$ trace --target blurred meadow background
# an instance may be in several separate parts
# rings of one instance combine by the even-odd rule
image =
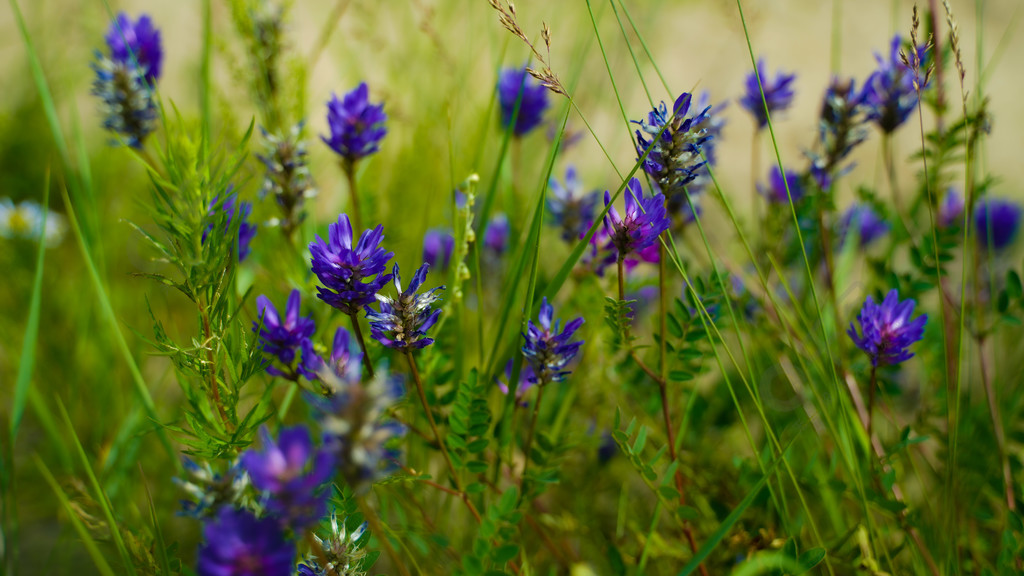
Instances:
[[[813,305],[802,259],[790,261],[794,293],[778,305],[795,312],[741,317],[697,313],[672,265],[670,309],[717,323],[724,333],[693,344],[700,368],[668,389],[687,501],[673,511],[668,504],[680,496],[662,458],[649,479],[642,467],[667,442],[658,387],[632,364],[606,321],[606,296],[616,300],[614,269],[601,278],[578,268],[554,295],[545,292],[576,247],[545,222],[536,239],[530,229],[545,183],[574,165],[585,190],[621,190],[638,157],[633,131],[655,104],[706,91],[724,128],[715,141],[717,185],[735,214],[711,193],[702,205],[703,232],[691,226],[675,235],[681,263],[721,301],[714,265],[742,279],[762,307],[767,299],[737,229],[762,253],[786,241],[762,220],[774,206],[755,193],[779,155],[786,169],[802,170],[819,134],[823,96],[833,77],[867,79],[896,34],[909,37],[913,1],[754,0],[743,3],[746,33],[736,3],[705,0],[519,0],[517,22],[543,54],[542,23],[551,28],[550,66],[573,100],[553,93],[541,127],[522,137],[505,138],[495,87],[502,68],[539,64],[522,41],[504,29],[487,0],[294,0],[286,2],[277,67],[281,105],[293,122],[304,119],[309,169],[317,192],[291,242],[272,223],[280,216],[272,197],[261,198],[263,113],[254,102],[255,56],[232,11],[263,4],[256,0],[11,0],[0,13],[0,69],[7,80],[0,96],[0,202],[44,204],[52,229],[43,251],[7,211],[0,237],[0,418],[3,424],[2,570],[10,574],[194,573],[202,523],[177,512],[185,493],[174,483],[186,433],[168,432],[173,458],[156,432],[165,424],[184,428],[189,401],[172,360],[153,346],[155,321],[172,341],[200,345],[195,305],[172,287],[143,276],[169,272],[131,223],[153,232],[150,160],[159,160],[168,127],[160,125],[140,155],[112,142],[92,90],[95,58],[115,13],[148,14],[161,33],[165,60],[157,92],[173,131],[197,134],[209,127],[210,148],[230,158],[256,123],[233,184],[258,227],[248,259],[231,272],[241,334],[260,318],[255,297],[265,293],[280,309],[294,287],[326,335],[349,320],[318,302],[305,246],[351,207],[345,172],[320,136],[329,133],[325,103],[366,81],[372,102],[383,102],[388,132],[378,152],[356,167],[365,229],[381,224],[406,282],[421,262],[427,229],[454,226],[452,190],[476,173],[477,208],[493,193],[493,210],[510,218],[509,248],[498,268],[482,273],[478,261],[464,287],[465,300],[421,366],[439,382],[429,396],[440,417],[450,414],[458,385],[478,369],[492,417],[486,437],[499,438],[506,399],[491,382],[519,342],[520,319],[534,318],[541,294],[548,295],[563,322],[583,316],[585,346],[567,381],[552,383],[538,422],[548,431],[539,468],[554,471],[517,507],[526,517],[484,538],[457,496],[421,483],[409,469],[427,471],[449,491],[444,461],[429,440],[410,434],[402,442],[406,477],[356,491],[387,527],[386,536],[413,573],[635,574],[732,573],[911,574],[1020,574],[1021,521],[1003,492],[1022,494],[1021,296],[1001,280],[963,310],[978,337],[944,345],[943,296],[900,274],[923,274],[905,251],[873,249],[840,255],[844,284],[833,287],[834,307]],[[1024,111],[1020,102],[1024,4],[1016,0],[950,0],[960,39],[969,109],[985,98],[984,134],[972,151],[973,172],[964,171],[962,144],[935,194],[972,178],[993,196],[1023,202]],[[885,373],[876,425],[887,457],[879,460],[845,395],[848,380],[865,387],[875,371],[844,333],[869,295],[886,295],[894,277],[912,287],[929,322],[915,358]],[[831,190],[836,223],[864,186],[879,203],[892,203],[881,138],[875,128],[844,163],[855,166]],[[237,399],[241,411],[257,408],[271,430],[310,419],[289,382],[258,372]],[[752,67],[751,50],[773,78],[777,69],[796,75],[792,105],[773,115],[771,135],[739,103]],[[512,449],[498,438],[484,453],[501,474],[471,497],[482,512],[515,486],[531,408],[515,409]],[[922,192],[917,110],[892,137],[895,179],[907,199]],[[948,104],[940,121],[932,105],[923,108],[924,131],[953,126],[963,114],[953,55],[946,54],[941,79]],[[637,352],[657,365],[657,298],[636,313]],[[962,269],[969,296],[980,274],[951,247],[949,312],[960,307]],[[480,569],[461,557],[480,542],[515,546],[512,558]],[[935,21],[942,49],[949,50],[948,18],[941,2],[920,1],[922,39]],[[1022,267],[1019,242],[982,264],[994,279]],[[427,422],[407,379],[403,419],[426,430]],[[657,288],[657,265],[643,264],[628,289]],[[370,573],[401,574],[392,555],[383,553]],[[919,202],[903,216],[927,224],[928,208]],[[570,143],[551,156],[563,119]],[[140,400],[139,385],[148,389],[159,423]],[[517,258],[524,258],[521,285],[508,280]],[[425,287],[447,283],[452,277],[432,270]],[[822,260],[809,262],[823,298]],[[179,560],[161,566],[160,542]],[[368,549],[385,550],[373,525]],[[406,374],[405,359],[394,354],[391,369]],[[993,401],[1003,410],[997,424],[989,415]],[[982,377],[995,387],[996,398],[986,397]],[[959,462],[948,446],[959,433]],[[235,451],[257,440],[250,429]],[[996,311],[1000,291],[1012,302]],[[946,371],[949,350],[961,360]]]

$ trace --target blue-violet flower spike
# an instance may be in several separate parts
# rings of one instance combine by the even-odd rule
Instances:
[[[96,59],[91,66],[96,74],[92,87],[91,94],[98,96],[101,102],[100,111],[104,118],[103,126],[130,147],[140,149],[146,137],[155,130],[158,119],[158,111],[151,89],[145,79],[144,70],[130,63],[116,62],[96,52]]]
[[[886,135],[894,131],[907,120],[916,108],[918,98],[914,83],[914,74],[911,68],[904,64],[900,56],[901,38],[897,34],[891,41],[888,58],[876,53],[876,58],[879,66],[866,80],[862,89],[861,99],[866,107],[867,120],[876,123]],[[917,58],[923,58],[924,48],[919,48]]]
[[[368,86],[363,83],[347,94],[340,101],[334,93],[327,104],[328,110],[327,118],[330,135],[321,137],[325,143],[348,163],[352,163],[379,150],[379,145],[387,132],[385,125],[388,116],[383,112],[383,104],[370,104],[368,96]]]
[[[110,50],[111,60],[116,63],[141,68],[147,85],[151,87],[160,76],[162,71],[163,53],[160,33],[148,15],[142,15],[134,22],[122,11],[111,24],[105,39]]]
[[[432,344],[434,339],[426,337],[426,333],[436,322],[442,310],[432,310],[432,305],[441,298],[435,293],[445,286],[436,287],[421,294],[416,293],[425,280],[429,265],[425,263],[416,272],[407,289],[403,291],[397,263],[393,269],[394,283],[398,294],[395,299],[377,294],[376,298],[379,302],[379,311],[367,307],[366,314],[370,324],[372,337],[385,346],[398,350],[420,349]]]
[[[859,248],[864,248],[888,232],[890,228],[889,223],[884,220],[867,204],[855,204],[846,211],[840,220],[839,231],[840,245],[844,244],[852,226],[856,227]]]
[[[778,71],[774,80],[770,79],[765,71],[764,62],[759,59],[757,63],[757,75],[753,71],[746,77],[745,94],[738,102],[753,115],[758,125],[758,130],[762,129],[768,124],[768,115],[784,110],[790,106],[794,95],[791,85],[796,78],[796,74],[788,74]],[[764,97],[762,101],[761,88],[763,87]],[[760,76],[760,88],[757,82]],[[767,105],[767,114],[764,106]]]
[[[709,116],[710,105],[688,117],[692,98],[691,93],[683,93],[675,100],[671,116],[664,102],[650,112],[646,120],[632,122],[641,126],[635,133],[638,160],[649,150],[642,167],[654,180],[662,194],[671,199],[686,192],[686,186],[700,176],[706,163],[702,155],[703,147],[712,140],[711,129],[717,125]],[[651,140],[644,136],[645,132]]]
[[[392,278],[391,274],[385,274],[386,265],[393,255],[379,246],[384,236],[382,225],[362,233],[357,244],[353,246],[353,230],[347,215],[341,214],[337,222],[329,226],[329,238],[327,242],[317,236],[316,241],[309,245],[313,272],[324,286],[318,288],[318,297],[326,303],[349,315],[356,314],[365,306],[375,301],[375,294]]]
[[[586,233],[593,221],[597,206],[600,199],[597,191],[585,192],[574,167],[570,165],[566,170],[565,183],[564,187],[553,177],[549,179],[549,193],[546,199],[546,205],[553,217],[553,223],[561,228],[561,238],[568,242],[575,242]]]
[[[560,319],[552,323],[554,312],[546,297],[542,301],[537,324],[529,320],[527,331],[524,335],[525,342],[521,350],[527,362],[534,373],[535,383],[541,386],[548,383],[563,381],[571,371],[565,369],[568,364],[576,355],[584,342],[582,340],[572,341],[573,334],[585,323],[581,316],[567,323],[563,330],[559,329]]]
[[[610,206],[604,222],[610,233],[609,243],[615,248],[618,257],[624,257],[630,253],[642,251],[656,242],[659,235],[670,227],[671,222],[667,219],[664,197],[661,193],[655,193],[648,197],[644,197],[640,181],[633,177],[628,184],[625,195],[625,213],[621,217],[614,206]],[[609,205],[611,201],[610,193],[605,191],[605,205]]]
[[[787,170],[785,179],[777,165],[773,166],[769,174],[768,185],[764,187],[758,186],[759,192],[770,202],[778,204],[787,204],[790,197],[794,203],[799,202],[802,198],[804,194],[803,186],[800,180],[800,175],[795,171]]]
[[[326,514],[326,504],[330,491],[326,489],[334,470],[334,458],[328,450],[315,448],[308,429],[301,425],[281,430],[278,443],[274,442],[265,428],[261,429],[263,451],[251,449],[242,454],[240,461],[242,467],[249,473],[253,486],[267,494],[267,511],[282,521],[285,525],[299,531],[319,521]]]
[[[898,364],[912,357],[913,353],[908,350],[910,346],[923,338],[924,327],[927,321],[927,315],[923,315],[911,320],[916,302],[912,299],[899,301],[897,290],[892,289],[881,304],[876,304],[871,296],[868,296],[864,306],[857,316],[857,320],[860,324],[862,335],[858,334],[852,322],[847,332],[857,347],[867,353],[871,360],[873,366]]]
[[[199,552],[196,573],[200,576],[291,576],[293,568],[296,551],[295,543],[287,538],[281,526],[272,518],[257,519],[250,511],[223,507],[216,518],[210,519],[204,526],[204,543]]]
[[[978,202],[974,210],[974,224],[976,228],[976,237],[979,245],[985,248],[990,247],[996,251],[1001,251],[1011,245],[1015,238],[1020,227],[1022,212],[1022,208],[1019,204],[1004,199],[994,198],[986,198]]]
[[[423,260],[433,268],[443,271],[447,270],[454,250],[455,240],[450,230],[438,228],[433,228],[428,230],[424,235],[423,244]]]
[[[259,316],[262,320],[262,326],[258,321],[253,322],[253,331],[258,332],[264,353],[274,357],[283,364],[290,368],[295,359],[297,353],[315,332],[315,324],[312,317],[300,317],[300,292],[296,289],[290,293],[283,322],[274,304],[264,295],[257,297],[257,308]],[[268,373],[277,376],[286,376],[286,374],[276,367],[272,365],[267,368]],[[306,377],[312,380],[316,377],[315,373],[302,373]]]
[[[497,87],[501,114],[501,125],[505,128],[509,127],[518,102],[519,107],[513,130],[515,136],[520,137],[530,132],[542,122],[544,112],[548,106],[548,97],[547,88],[529,74],[525,68],[509,68],[502,71],[500,75]]]

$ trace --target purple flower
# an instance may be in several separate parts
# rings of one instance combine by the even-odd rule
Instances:
[[[938,223],[940,227],[948,227],[959,224],[962,220],[965,207],[965,201],[963,195],[953,187],[948,188],[938,209]]]
[[[597,191],[585,193],[574,167],[570,165],[566,171],[564,188],[555,178],[549,178],[549,193],[546,198],[546,205],[553,217],[554,224],[561,227],[563,240],[572,243],[586,233],[593,221],[599,198]]]
[[[509,68],[501,71],[497,86],[501,115],[501,127],[508,128],[512,123],[512,119],[518,105],[513,132],[515,136],[520,137],[530,132],[542,122],[543,114],[548,106],[548,96],[547,89],[538,81],[528,74],[525,68]]]
[[[889,291],[881,305],[876,304],[871,296],[867,297],[864,307],[857,316],[863,335],[859,335],[852,322],[847,332],[857,347],[867,353],[871,360],[873,366],[898,364],[912,357],[909,347],[923,338],[924,327],[927,321],[927,315],[923,315],[911,320],[916,301],[910,299],[900,302],[896,289]]]
[[[143,15],[134,23],[125,13],[121,12],[111,24],[105,39],[110,50],[111,60],[117,63],[132,67],[136,66],[142,70],[147,85],[152,86],[162,73],[163,52],[160,33],[154,26],[148,15]]]
[[[641,127],[635,133],[638,159],[650,150],[643,164],[643,168],[655,181],[661,192],[669,198],[686,193],[686,185],[698,177],[706,163],[702,155],[703,147],[712,140],[711,130],[716,124],[709,116],[710,105],[692,116],[687,117],[691,103],[691,94],[683,93],[676,99],[671,117],[664,102],[648,113],[648,120],[632,121]],[[651,141],[644,137],[643,133],[649,134]]]
[[[263,183],[260,193],[260,199],[272,195],[281,210],[282,216],[278,224],[290,239],[294,231],[306,218],[304,206],[306,200],[315,197],[317,192],[309,169],[306,143],[301,134],[305,123],[301,122],[288,130],[272,133],[260,127],[263,138],[263,151],[256,156],[265,167]]]
[[[272,518],[257,519],[250,511],[224,507],[216,518],[210,519],[204,527],[204,544],[199,552],[196,572],[200,576],[291,576],[296,550],[294,542],[288,540],[279,524]]]
[[[892,39],[888,59],[877,53],[875,56],[879,66],[866,80],[862,89],[861,98],[867,110],[867,120],[875,123],[887,134],[892,132],[907,120],[916,107],[918,98],[914,85],[914,72],[903,63],[899,55],[901,43],[900,35],[896,35]],[[918,50],[918,57],[923,58],[924,47]]]
[[[763,60],[759,59],[757,63],[757,73],[751,72],[746,79],[746,93],[738,102],[753,115],[758,124],[758,130],[762,129],[768,124],[768,115],[784,110],[790,106],[794,95],[791,85],[796,78],[796,74],[788,74],[778,71],[774,80],[770,79],[766,73]],[[764,98],[762,101],[761,88],[763,88]],[[760,76],[760,87],[757,81]]]
[[[632,178],[626,188],[625,213],[622,217],[613,206],[609,207],[604,223],[609,230],[609,248],[614,246],[615,252],[614,257],[623,257],[634,252],[639,252],[655,244],[659,235],[670,227],[670,223],[666,214],[664,195],[657,193],[645,198],[639,179]],[[610,193],[605,191],[605,206],[609,205],[611,201]]]
[[[393,276],[384,273],[388,261],[394,255],[379,246],[383,236],[382,225],[362,233],[357,244],[353,249],[353,232],[348,216],[341,213],[337,223],[329,225],[329,241],[325,242],[318,236],[310,246],[312,270],[324,286],[318,288],[318,297],[326,303],[349,315],[354,314],[375,300],[375,295]]]
[[[864,248],[889,231],[890,225],[884,220],[867,204],[855,204],[848,209],[841,218],[839,229],[840,245],[844,244],[851,226],[855,226],[859,247]]]
[[[794,171],[787,170],[785,180],[781,171],[777,165],[772,167],[769,173],[768,185],[764,187],[758,185],[758,190],[765,198],[774,203],[785,204],[789,202],[790,197],[794,203],[801,201],[804,194],[803,186],[800,181],[800,177],[798,173]]]
[[[386,416],[385,412],[398,402],[404,393],[401,378],[382,368],[375,371],[375,377],[364,385],[346,369],[335,368],[321,379],[324,395],[309,395],[308,399],[325,437],[324,448],[335,455],[341,475],[353,487],[382,477],[391,471],[399,457],[399,452],[391,447],[392,439],[405,435],[405,427]],[[358,371],[360,358],[347,342],[336,335],[333,357],[343,357],[352,354],[346,361],[346,366],[353,366]]]
[[[515,398],[521,407],[529,405],[523,398],[529,389],[537,383],[537,378],[530,364],[524,364],[521,368],[517,386],[515,393]],[[506,364],[504,371],[504,380],[496,378],[495,381],[502,393],[507,396],[509,393],[509,385],[512,381],[513,361],[509,360]]]
[[[606,430],[600,434],[597,452],[597,457],[599,464],[604,465],[608,463],[614,456],[618,454],[618,447],[611,433]]]
[[[535,375],[536,384],[542,386],[547,383],[563,381],[570,372],[564,368],[576,355],[584,342],[582,340],[570,341],[574,334],[584,322],[583,318],[579,317],[565,325],[563,330],[559,330],[560,320],[556,320],[552,326],[553,308],[544,296],[540,309],[538,320],[539,327],[529,320],[527,332],[523,334],[525,341],[521,351]]]
[[[219,211],[226,214],[225,232],[229,232],[236,209],[236,204],[240,216],[237,251],[239,262],[245,261],[250,252],[250,245],[257,231],[257,226],[248,222],[248,218],[251,214],[253,206],[248,202],[237,203],[237,193],[231,193],[220,205]],[[211,217],[216,217],[219,195],[214,197],[209,206]],[[209,233],[213,227],[212,222],[204,231],[201,241],[205,242]],[[229,193],[232,187],[228,187]]]
[[[300,426],[281,430],[278,444],[274,442],[265,428],[260,429],[264,448],[262,452],[251,449],[242,454],[240,461],[249,474],[254,487],[267,493],[267,510],[297,531],[319,521],[326,514],[326,505],[329,492],[326,488],[334,470],[334,459],[328,450],[314,448],[308,428]]]
[[[430,265],[430,267],[443,271],[447,270],[451,259],[455,244],[455,240],[450,230],[437,228],[432,228],[425,233],[423,241],[423,261]]]
[[[510,231],[510,226],[507,216],[503,213],[496,213],[488,223],[485,229],[483,241],[483,245],[488,254],[499,257],[507,251]]]
[[[992,198],[985,198],[978,202],[974,210],[974,223],[977,231],[976,236],[979,243],[983,248],[990,247],[996,251],[1000,251],[1008,247],[1014,240],[1020,226],[1022,211],[1021,205],[1004,199]]]
[[[283,323],[276,308],[264,294],[257,297],[257,310],[262,322],[253,321],[253,331],[258,332],[264,353],[274,357],[290,369],[298,352],[315,332],[315,324],[312,317],[300,317],[300,292],[296,289],[291,292],[288,301]],[[295,376],[294,370],[289,375],[272,365],[267,367],[267,372],[275,376]],[[315,379],[315,372],[309,372],[301,362],[298,371],[308,379]]]
[[[328,361],[323,364],[318,371],[322,385],[329,390],[335,390],[340,387],[334,380],[339,379],[343,382],[343,386],[358,385],[362,375],[362,352],[355,344],[348,331],[340,326],[336,331],[333,339],[331,356]],[[326,375],[324,369],[329,371]]]
[[[397,350],[420,349],[432,344],[434,340],[426,337],[426,331],[435,324],[440,314],[440,309],[432,310],[432,304],[441,298],[435,293],[445,286],[436,287],[421,294],[415,294],[425,280],[429,265],[425,263],[416,272],[407,289],[403,292],[397,263],[393,269],[394,284],[398,293],[395,299],[379,295],[375,296],[379,302],[379,312],[367,306],[366,315],[370,322],[371,336],[383,345]]]
[[[96,52],[96,60],[91,65],[96,74],[92,87],[91,94],[99,97],[101,102],[100,111],[104,118],[103,123],[104,128],[113,133],[129,147],[140,149],[146,137],[155,130],[159,115],[152,91],[146,80],[143,70],[130,64],[116,62]]]
[[[324,142],[347,162],[352,163],[379,150],[379,144],[387,132],[385,125],[387,117],[383,110],[383,104],[371,104],[368,99],[368,86],[362,82],[358,87],[345,95],[343,100],[339,100],[335,93],[327,104],[328,108],[327,118],[330,135],[321,137]]]
[[[811,163],[811,174],[822,190],[828,190],[835,179],[849,170],[851,166],[841,168],[840,165],[853,149],[867,138],[868,132],[864,125],[866,121],[863,95],[856,90],[855,83],[852,79],[844,81],[834,78],[825,94],[819,121],[819,142],[822,153],[808,153]]]

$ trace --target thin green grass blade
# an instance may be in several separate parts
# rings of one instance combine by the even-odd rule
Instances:
[[[62,131],[49,85],[43,72],[43,68],[26,25],[17,0],[9,0],[20,33],[27,51],[31,72],[39,94],[43,109],[60,156],[63,167],[67,170],[71,165],[68,145]]]
[[[653,57],[640,31],[636,25],[630,13],[623,0],[618,0],[619,5],[630,24],[631,28],[638,39],[646,55],[651,63],[663,86],[669,98],[672,98],[674,95],[661,71]]]
[[[593,28],[594,34],[599,46],[601,53],[619,108],[627,132],[632,138],[632,131],[630,127],[629,119],[619,93],[610,64],[608,60],[604,45],[601,39],[590,0],[587,0],[586,4]]]
[[[203,41],[202,46],[200,79],[199,86],[199,95],[201,114],[202,138],[201,142],[202,148],[201,156],[206,156],[211,142],[212,132],[212,75],[211,71],[213,36],[212,9],[211,0],[203,0],[202,11],[203,18],[202,27]]]
[[[124,565],[130,574],[137,574],[131,558],[128,553],[121,535],[119,525],[114,515],[111,504],[99,482],[75,430],[72,422],[62,402],[57,398],[57,405],[61,416],[67,429],[70,433],[76,453],[91,485],[95,497],[101,508],[108,525],[112,538]]]
[[[154,545],[157,550],[157,556],[163,574],[168,575],[172,574],[170,563],[167,553],[167,547],[163,537],[154,502],[151,491],[141,465],[139,463],[139,473],[141,478],[141,482],[146,491],[147,501],[155,540]]]
[[[76,512],[71,506],[68,498],[48,468],[38,455],[32,455],[37,467],[44,478],[53,490],[85,547],[98,571],[104,576],[115,576],[115,573],[104,557],[96,542],[82,522],[78,517]]]
[[[16,380],[12,407],[10,427],[10,442],[12,452],[28,396],[28,392],[34,367],[41,311],[42,283],[44,273],[45,253],[46,248],[45,233],[48,214],[50,175],[48,171],[44,180],[43,200],[42,204],[43,214],[36,263],[36,268],[29,308],[29,313]]]
[[[499,314],[498,327],[487,365],[486,379],[493,378],[500,357],[499,352],[512,310],[515,306],[515,299],[526,263],[526,259],[532,246],[535,252],[539,249],[539,238],[545,206],[544,201],[546,191],[568,117],[569,111],[568,106],[565,111],[558,136],[552,145],[544,180],[540,186],[538,200],[530,226],[528,240],[519,252],[514,268],[510,270],[508,284],[503,292],[506,296]],[[524,309],[524,316],[528,319],[532,313],[533,289],[536,279],[536,260],[531,271],[529,288],[530,293],[525,304],[531,308]],[[517,381],[518,372],[514,366],[511,385],[514,392]],[[521,365],[517,357],[516,364]]]
[[[726,518],[719,527],[708,539],[691,560],[680,572],[678,576],[690,576],[721,542],[744,513],[753,503],[767,483],[777,464],[778,460],[768,471],[742,501]],[[783,459],[788,447],[783,452]]]
[[[66,188],[63,191],[68,222],[77,241],[99,301],[102,315],[107,321],[109,330],[113,333],[117,345],[129,368],[136,393],[142,403],[147,415],[157,426],[155,430],[162,445],[170,458],[175,464],[176,470],[180,469],[181,464],[156,413],[155,405],[149,392],[144,379],[133,357],[118,323],[117,318],[92,258],[89,253]]]
[[[73,469],[73,463],[64,438],[61,434],[51,410],[46,404],[38,390],[34,387],[28,387],[28,404],[49,440],[49,445],[55,452],[63,470],[69,472]]]

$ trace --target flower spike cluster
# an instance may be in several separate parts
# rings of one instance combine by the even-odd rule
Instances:
[[[614,248],[614,252],[609,256],[610,262],[617,258],[624,258],[629,254],[642,251],[656,244],[658,236],[670,227],[670,222],[666,214],[664,196],[659,192],[645,198],[639,179],[632,178],[628,184],[625,196],[625,213],[621,216],[614,207],[610,205],[604,223],[609,235],[609,248]],[[611,202],[610,192],[605,191],[605,205],[608,206]]]
[[[330,135],[321,137],[324,142],[346,162],[351,163],[378,151],[380,143],[388,131],[385,126],[388,117],[383,111],[383,104],[373,104],[369,103],[368,88],[365,82],[360,85],[340,99],[335,94],[327,104],[328,110],[327,118]]]
[[[875,212],[869,204],[855,204],[844,213],[839,224],[839,231],[840,245],[844,244],[852,227],[856,230],[858,238],[858,244],[861,249],[866,247],[889,231],[890,225]]]
[[[575,167],[570,165],[566,171],[564,186],[553,177],[549,179],[549,193],[546,198],[546,205],[553,217],[554,224],[560,227],[562,239],[568,242],[574,242],[586,233],[593,221],[599,199],[596,191],[588,193],[584,192],[582,184],[578,177]]]
[[[325,515],[329,492],[326,488],[334,470],[334,459],[329,451],[315,448],[308,429],[300,426],[281,430],[276,444],[265,428],[261,429],[263,452],[251,448],[241,456],[240,463],[248,473],[254,486],[267,494],[266,510],[286,525],[297,531],[316,523]]]
[[[757,63],[757,73],[751,72],[746,79],[746,91],[744,95],[739,101],[741,105],[753,115],[759,130],[763,129],[768,124],[768,115],[788,108],[793,100],[794,94],[791,85],[796,78],[796,74],[788,74],[778,71],[774,80],[770,79],[766,73],[763,60],[759,59]],[[764,98],[762,102],[761,88],[763,88]],[[760,78],[760,87],[757,79]],[[767,114],[765,109],[767,104]]]
[[[883,132],[888,134],[894,131],[908,119],[915,109],[918,101],[917,90],[914,84],[914,73],[900,58],[901,37],[897,34],[891,41],[888,59],[876,53],[876,57],[879,67],[868,77],[862,89],[861,98],[867,110],[867,120],[876,123]],[[918,49],[918,58],[923,58],[924,48]]]
[[[316,378],[316,356],[312,352],[310,338],[314,333],[316,328],[312,317],[300,317],[300,293],[297,289],[292,291],[288,300],[283,322],[274,304],[264,295],[257,297],[257,309],[262,322],[253,322],[253,331],[258,332],[263,347],[264,353],[274,357],[291,371],[290,375],[273,365],[268,366],[267,372],[273,376],[294,377],[296,372],[311,380]],[[302,353],[302,360],[293,370],[292,366],[300,349]]]
[[[508,128],[512,123],[512,118],[518,103],[519,107],[512,133],[517,137],[523,136],[538,126],[542,121],[544,112],[548,106],[548,89],[527,73],[525,68],[508,68],[501,72],[497,86],[501,115],[501,127]]]
[[[810,173],[822,190],[829,190],[834,179],[851,167],[839,167],[853,149],[867,138],[868,132],[865,126],[866,120],[866,111],[863,94],[857,91],[853,79],[845,80],[833,79],[825,94],[819,120],[819,140],[822,153],[808,153],[811,163]]]
[[[110,50],[110,59],[116,63],[138,67],[143,73],[146,83],[151,86],[162,74],[163,52],[160,32],[156,29],[148,15],[142,15],[134,22],[122,11],[111,24],[105,37],[106,44]]]
[[[204,527],[204,544],[199,552],[196,572],[200,576],[245,576],[259,574],[263,576],[291,576],[296,552],[295,542],[285,538],[285,533],[281,526],[272,518],[257,519],[250,511],[226,507],[221,509],[219,515]]]
[[[643,164],[643,168],[654,179],[662,193],[669,198],[685,193],[685,186],[700,175],[700,169],[704,167],[706,161],[702,157],[702,147],[712,139],[709,128],[713,123],[709,121],[709,106],[691,116],[687,116],[691,105],[691,93],[682,93],[675,102],[670,116],[664,102],[648,114],[647,120],[633,121],[641,127],[635,133],[638,159],[650,150]],[[644,137],[645,132],[651,139]]]
[[[392,278],[392,274],[385,274],[386,264],[394,254],[386,251],[379,245],[383,238],[383,225],[378,225],[374,230],[367,230],[362,233],[357,244],[353,247],[353,230],[347,214],[341,214],[337,223],[330,225],[327,243],[318,236],[310,246],[312,271],[324,286],[318,286],[318,297],[326,303],[349,315],[356,314],[365,306],[374,302],[376,293]]]
[[[109,52],[109,57],[96,51],[96,59],[91,65],[96,74],[91,93],[100,99],[104,128],[114,133],[130,147],[141,148],[144,140],[156,127],[158,112],[153,93],[153,85],[161,74],[163,54],[160,35],[148,16],[143,15],[134,23],[124,13],[120,13],[112,24],[105,38]]]
[[[1015,238],[1020,227],[1021,217],[1024,211],[1019,204],[1004,199],[992,198],[986,198],[978,202],[974,210],[974,223],[977,231],[976,236],[979,245],[983,248],[991,247],[994,251],[1001,251],[1010,246]]]
[[[800,179],[800,175],[796,171],[790,170],[786,170],[785,179],[778,166],[773,166],[769,173],[768,182],[767,186],[758,185],[758,191],[762,195],[770,202],[778,204],[787,204],[791,197],[793,204],[798,202],[804,197],[804,189]]]
[[[294,231],[305,219],[304,203],[308,199],[315,197],[317,192],[308,166],[306,142],[301,137],[303,124],[299,123],[286,132],[275,134],[269,133],[261,126],[260,130],[264,140],[262,153],[255,156],[263,163],[265,170],[264,179],[260,194],[262,199],[268,195],[272,195],[282,213],[282,218],[276,222],[289,238]]]
[[[416,293],[425,280],[429,265],[424,263],[415,273],[407,289],[402,289],[398,264],[393,267],[394,283],[398,294],[395,299],[377,294],[376,298],[379,302],[379,312],[367,306],[366,315],[371,325],[371,336],[384,346],[398,350],[420,349],[432,344],[434,339],[426,337],[426,332],[437,322],[441,309],[432,310],[432,305],[441,298],[435,293],[446,287],[440,286],[420,294]]]
[[[560,320],[555,320],[553,325],[553,308],[545,297],[542,301],[537,324],[529,320],[527,331],[524,335],[525,342],[521,350],[533,373],[531,382],[540,386],[548,383],[563,381],[571,372],[565,368],[578,352],[584,341],[580,340],[572,341],[572,337],[585,321],[579,317],[565,325],[564,329],[559,329]]]
[[[912,299],[899,302],[898,291],[894,289],[889,291],[882,303],[877,305],[871,296],[867,297],[864,307],[858,314],[857,319],[861,326],[862,335],[858,334],[852,322],[847,332],[857,347],[869,355],[873,366],[898,364],[912,357],[913,353],[908,350],[911,345],[921,340],[927,319],[927,314],[911,319],[916,302]]]

